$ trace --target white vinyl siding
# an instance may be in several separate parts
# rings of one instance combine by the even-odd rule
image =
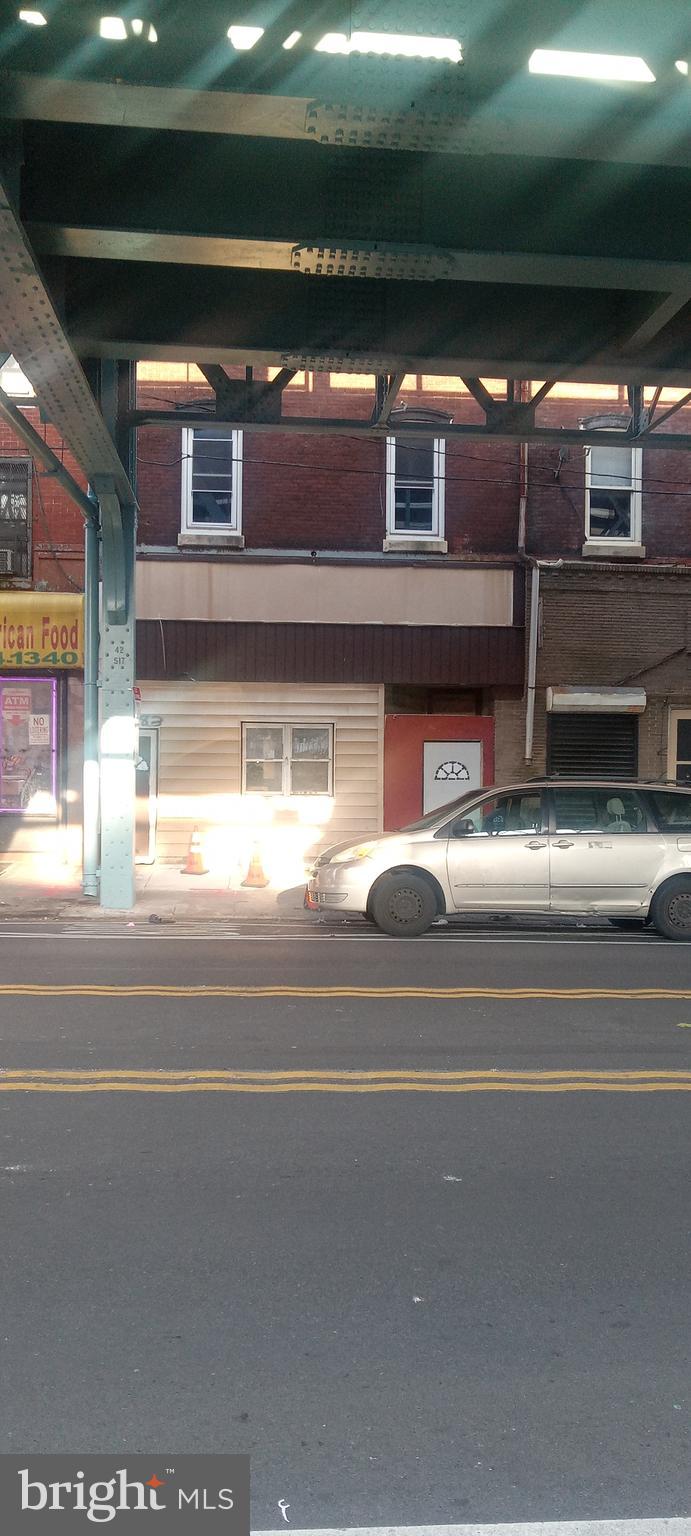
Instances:
[[[281,857],[294,868],[327,845],[381,831],[382,795],[383,690],[378,686],[153,682],[141,682],[141,710],[143,715],[160,716],[157,859],[184,862],[191,832],[197,825],[206,841],[207,861],[216,857],[223,869],[242,866],[255,839],[270,845],[278,866]],[[255,721],[310,726],[333,725],[333,795],[267,795],[243,793],[242,728]]]

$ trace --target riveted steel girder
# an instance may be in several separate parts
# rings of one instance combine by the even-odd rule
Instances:
[[[217,363],[380,373],[419,372],[458,374],[465,377],[570,378],[606,382],[686,384],[691,372],[691,305],[628,356],[626,339],[639,329],[659,302],[656,294],[618,290],[545,287],[526,293],[521,285],[495,284],[346,281],[335,278],[308,279],[297,274],[159,264],[73,261],[64,270],[65,322],[76,349],[82,355],[173,359]]]
[[[60,322],[55,307],[35,260],[4,180],[0,173],[0,339],[15,357],[37,392],[44,412],[65,437],[88,480],[99,474],[110,474],[118,494],[126,500],[134,500],[133,492],[104,421],[95,403],[82,368]]]
[[[673,63],[688,56],[690,26],[687,7],[679,0],[608,0],[607,5],[584,5],[578,0],[530,0],[437,0],[425,7],[424,20],[414,0],[379,0],[370,25],[383,32],[425,32],[459,39],[463,50],[463,64],[358,53],[345,57],[314,51],[321,34],[330,30],[347,34],[358,22],[347,2],[264,0],[260,17],[265,35],[247,52],[235,51],[226,36],[227,15],[209,0],[155,0],[156,45],[151,46],[144,35],[114,42],[99,38],[100,6],[79,0],[56,6],[45,0],[51,23],[46,28],[8,27],[1,56],[8,72],[0,111],[20,117],[120,123],[169,129],[182,123],[191,131],[301,137],[320,143],[501,154],[580,155],[586,158],[689,164],[685,83]],[[643,56],[655,79],[623,92],[591,82],[531,76],[526,65],[534,48],[551,46]],[[301,34],[290,52],[281,45],[294,30]]]

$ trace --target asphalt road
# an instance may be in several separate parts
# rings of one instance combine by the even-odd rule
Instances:
[[[691,1230],[691,946],[599,933],[476,930],[409,943],[260,933],[229,939],[173,931],[53,933],[0,929],[1,1443],[3,1451],[248,1451],[252,1457],[254,1529],[280,1526],[283,1499],[294,1527],[653,1517],[689,1514]]]

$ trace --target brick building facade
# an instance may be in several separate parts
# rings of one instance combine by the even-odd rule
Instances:
[[[622,488],[621,465],[598,466],[581,448],[451,438],[425,459],[401,465],[391,444],[349,434],[218,431],[222,462],[204,461],[185,421],[185,406],[212,408],[212,393],[193,365],[140,364],[139,406],[180,409],[180,424],[139,430],[138,672],[141,695],[138,857],[181,860],[193,826],[200,821],[221,862],[242,868],[257,841],[277,880],[294,877],[317,846],[377,829],[403,805],[420,812],[440,791],[433,777],[443,761],[467,761],[475,778],[502,781],[587,763],[658,777],[691,776],[691,494],[687,454],[647,450]],[[23,593],[80,594],[83,575],[83,528],[80,514],[5,428],[0,428],[0,456],[7,483],[23,473],[27,486],[26,569],[0,572],[0,592],[8,604]],[[54,846],[78,855],[82,706],[79,668],[39,668],[56,686]],[[284,393],[286,414],[369,421],[373,380],[355,375],[298,375]],[[542,404],[538,419],[554,428],[600,418],[622,425],[627,412],[623,388],[562,384]],[[435,412],[440,422],[478,420],[478,408],[459,381],[410,375],[400,391],[400,415]],[[9,802],[0,821],[1,848],[14,857],[45,847],[47,821],[22,815]],[[21,406],[78,478],[77,467],[27,398]],[[539,572],[533,692],[530,669],[530,597]],[[13,680],[32,677],[38,668],[13,666]],[[665,430],[688,428],[686,409]],[[664,391],[660,409],[679,392]]]
[[[197,451],[184,424],[184,407],[211,403],[210,391],[194,367],[151,364],[140,367],[139,405],[180,407],[180,425],[140,430],[139,673],[159,771],[158,856],[178,858],[199,804],[210,806],[209,826],[250,824],[250,842],[275,793],[255,794],[277,771],[251,756],[262,749],[287,755],[281,779],[283,828],[300,850],[380,826],[387,804],[409,803],[391,774],[412,776],[416,809],[429,803],[427,752],[462,743],[487,782],[490,759],[498,782],[580,763],[584,751],[607,773],[625,758],[639,773],[662,776],[677,769],[676,724],[691,716],[688,614],[691,591],[691,498],[685,453],[647,451],[642,464],[632,458],[629,486],[620,460],[604,463],[582,450],[451,438],[438,458],[429,456],[430,522],[425,530],[398,525],[399,463],[385,443],[354,435],[247,432],[226,449],[242,485],[241,515],[224,530],[190,525],[189,455]],[[369,420],[373,378],[299,374],[283,395],[286,414]],[[301,841],[294,828],[310,821],[304,800],[292,794],[290,752],[308,741],[289,732],[317,719],[332,743],[330,764],[313,772],[330,775],[331,802],[319,828]],[[614,386],[561,385],[541,405],[539,420],[557,428],[603,417],[613,426],[626,420],[626,392]],[[478,408],[460,381],[410,375],[403,383],[398,410],[411,421],[421,412],[460,422],[479,418]],[[532,745],[526,748],[529,599],[536,563],[540,571]],[[387,721],[410,716],[410,760],[387,752]],[[338,762],[340,704],[363,713],[344,761]],[[402,518],[419,515],[415,491],[401,494]],[[253,720],[274,730],[269,746],[260,747]],[[631,680],[637,681],[640,714],[629,716]],[[186,734],[181,724],[189,704],[199,724]],[[570,710],[568,691],[579,686],[580,710]],[[194,742],[206,731],[206,748],[195,758]],[[442,734],[424,722],[444,715]],[[668,427],[687,425],[685,410]],[[662,406],[681,392],[664,391]]]
[[[83,748],[83,684],[81,642],[84,544],[83,517],[61,487],[32,459],[22,441],[2,422],[0,426],[0,856],[7,867],[39,855],[46,879],[66,862],[78,866],[81,855],[81,784]],[[0,383],[76,479],[82,480],[76,464],[56,430],[42,422],[27,381],[12,360],[0,370]]]

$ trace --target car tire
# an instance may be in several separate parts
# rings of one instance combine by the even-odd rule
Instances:
[[[428,930],[437,914],[437,901],[434,891],[425,879],[415,874],[404,872],[384,875],[378,882],[372,894],[369,905],[370,913],[376,924],[384,933],[395,937],[410,938],[420,936]]]
[[[645,918],[624,917],[622,918],[608,918],[610,925],[616,929],[626,931],[641,931],[645,925]]]
[[[654,897],[651,909],[652,924],[662,936],[671,940],[691,940],[691,880],[682,876],[670,880]]]

